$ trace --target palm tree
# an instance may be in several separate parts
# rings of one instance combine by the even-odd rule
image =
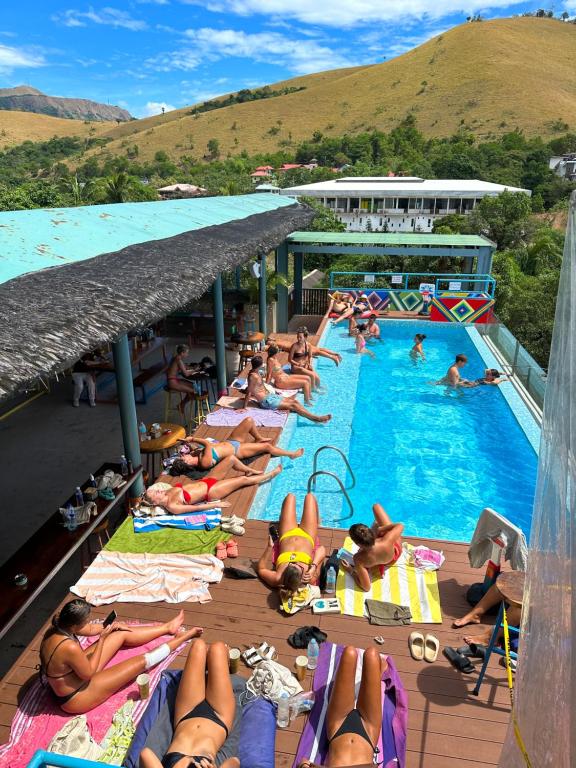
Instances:
[[[103,184],[104,202],[111,203],[120,203],[125,202],[129,199],[133,186],[131,177],[123,171],[113,173],[113,174],[103,180]]]
[[[83,182],[79,182],[77,175],[65,178],[61,181],[61,190],[72,198],[72,204],[75,206],[80,206],[89,203],[91,200],[94,189],[94,183],[90,180]]]

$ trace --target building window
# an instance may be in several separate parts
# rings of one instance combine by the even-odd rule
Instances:
[[[361,216],[359,219],[359,223],[362,224],[363,220]]]
[[[413,217],[411,220],[411,227],[414,227],[415,221]]]
[[[359,198],[350,198],[350,211],[352,211],[356,210],[360,208],[360,203]]]
[[[385,208],[388,209],[394,209],[396,208],[395,199],[396,198],[385,198]]]
[[[432,221],[429,217],[427,226],[430,227],[432,222]]]
[[[382,216],[379,220],[379,226],[383,226],[383,219]]]

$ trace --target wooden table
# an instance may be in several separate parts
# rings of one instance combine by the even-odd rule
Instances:
[[[64,527],[61,513],[57,510],[0,569],[0,588],[2,596],[0,603],[0,637],[1,639],[53,577],[105,519],[114,506],[125,497],[135,481],[142,474],[142,468],[138,466],[132,474],[126,477],[126,485],[114,490],[115,499],[109,501],[98,496],[96,503],[98,511],[88,524],[79,525],[73,532]],[[120,464],[105,463],[93,474],[101,475],[108,469],[112,469],[119,474]],[[14,578],[18,574],[26,574],[27,585],[20,587],[15,584]],[[76,504],[73,495],[62,506],[69,502]],[[89,484],[87,480],[82,487],[83,489]]]
[[[146,468],[149,474],[150,479],[154,480],[156,476],[156,471],[155,466],[157,453],[159,455],[160,463],[159,471],[161,468],[161,461],[164,455],[181,440],[186,437],[186,431],[184,427],[178,424],[166,423],[159,423],[160,429],[162,433],[160,437],[144,441],[140,443],[140,451],[146,458]]]
[[[264,334],[260,332],[256,332],[248,334],[238,334],[231,337],[232,342],[241,346],[242,347],[249,347],[255,351],[259,349],[265,338]]]

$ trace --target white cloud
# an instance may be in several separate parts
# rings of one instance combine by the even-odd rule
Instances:
[[[350,66],[352,62],[342,53],[316,41],[308,39],[304,40],[293,36],[286,36],[276,32],[247,33],[239,30],[225,29],[202,28],[186,30],[185,35],[194,47],[190,49],[186,48],[157,56],[147,62],[149,66],[161,71],[168,71],[172,69],[190,70],[198,67],[203,60],[214,61],[230,57],[244,58],[263,63],[281,66],[297,74],[304,74],[334,68]]]
[[[46,62],[44,56],[40,53],[31,49],[11,47],[0,44],[0,73],[5,74],[17,68],[35,68],[45,66]]]
[[[173,111],[175,108],[174,106],[165,102],[154,102],[151,101],[147,102],[141,115],[140,116],[146,117],[160,114],[164,111],[165,112]]]
[[[287,19],[296,19],[300,22],[332,27],[352,27],[372,23],[391,21],[405,21],[408,17],[437,19],[457,13],[463,13],[463,6],[466,13],[472,13],[485,10],[487,5],[492,8],[508,8],[518,4],[519,0],[475,0],[468,0],[463,4],[462,0],[393,0],[318,0],[313,2],[309,0],[180,0],[186,4],[200,5],[213,12],[232,13],[242,16],[248,16],[256,14]],[[568,5],[576,5],[576,0],[567,0]]]
[[[95,24],[111,26],[114,28],[124,28],[133,31],[141,31],[147,29],[148,25],[145,21],[134,19],[128,12],[110,7],[103,8],[99,11],[95,11],[93,7],[89,7],[88,11],[81,11],[73,9],[69,9],[53,16],[52,20],[62,24],[68,27],[86,27],[90,21]]]

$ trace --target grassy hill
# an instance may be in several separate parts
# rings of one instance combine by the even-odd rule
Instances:
[[[27,140],[34,141],[46,141],[55,136],[70,136],[89,137],[98,136],[110,130],[110,124],[99,122],[88,122],[54,117],[27,112],[13,111],[0,111],[0,150],[23,142]]]
[[[576,26],[549,19],[515,18],[460,25],[393,60],[373,65],[318,73],[274,84],[272,88],[306,86],[304,90],[264,100],[238,104],[192,116],[189,108],[108,128],[97,126],[98,134],[112,139],[104,148],[91,149],[91,155],[125,154],[137,144],[140,159],[151,159],[157,150],[166,150],[174,158],[185,154],[201,159],[210,139],[218,139],[222,158],[246,150],[251,154],[295,145],[317,130],[328,136],[377,129],[388,131],[409,113],[415,114],[419,129],[429,136],[449,135],[465,124],[478,136],[484,138],[520,128],[528,135],[552,136],[576,125],[576,78],[573,71],[576,60]],[[58,121],[64,129],[73,127],[72,121]],[[0,112],[0,132],[6,118]]]

